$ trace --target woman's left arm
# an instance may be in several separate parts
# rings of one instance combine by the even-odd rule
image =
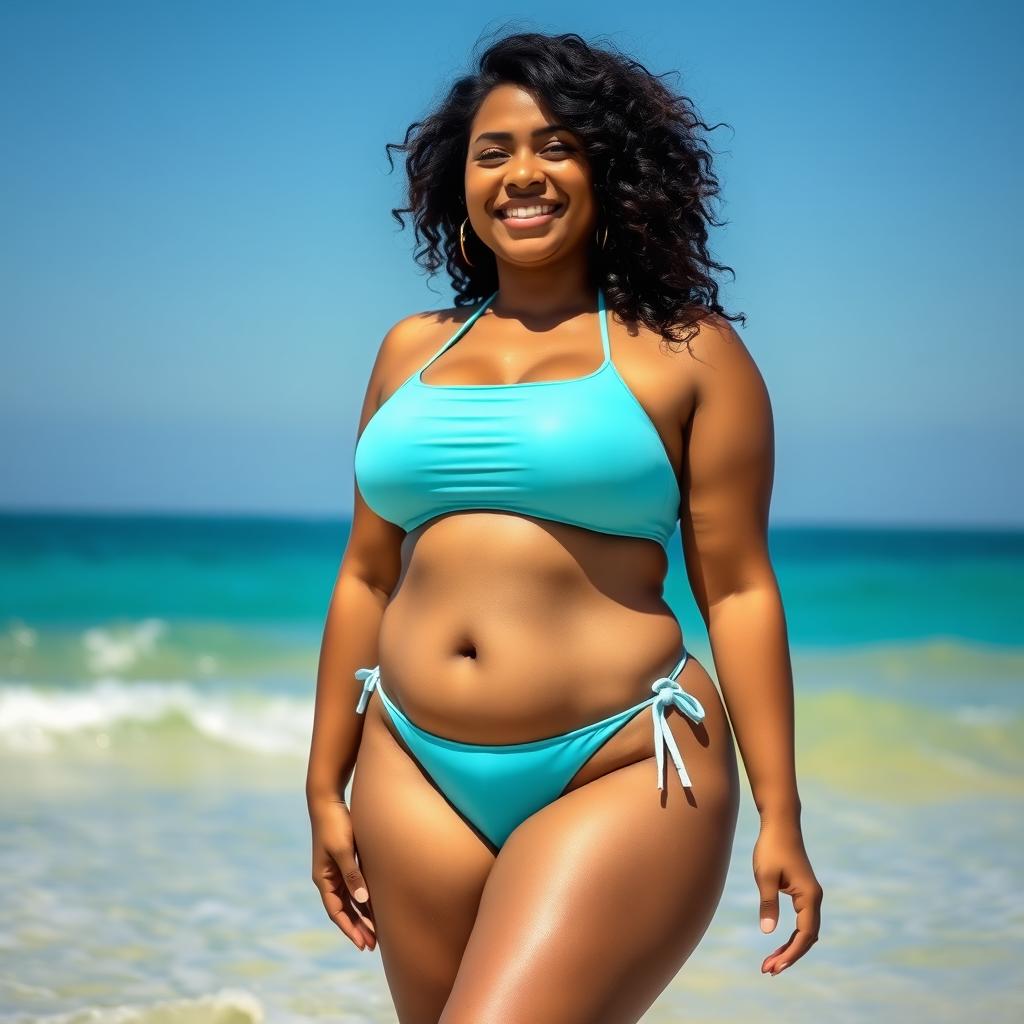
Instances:
[[[774,470],[774,428],[770,401],[762,376],[741,339],[726,320],[716,318],[704,324],[691,344],[696,378],[695,406],[687,430],[684,509],[682,524],[683,552],[690,584],[708,630],[716,672],[762,824],[753,855],[753,870],[760,897],[761,930],[770,932],[777,926],[779,891],[793,897],[797,926],[787,941],[762,961],[762,973],[775,973],[799,959],[819,937],[822,891],[807,857],[802,836],[794,751],[794,710],[792,672],[782,599],[768,551],[767,529]]]

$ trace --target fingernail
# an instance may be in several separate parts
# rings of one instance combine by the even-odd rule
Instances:
[[[768,918],[762,918],[760,924],[763,932],[767,932],[771,931],[773,923],[772,919]]]
[[[365,903],[368,899],[368,892],[363,886],[353,892],[353,895],[356,901]]]
[[[789,962],[787,962],[780,964],[776,973],[781,973],[785,968],[789,966]]]

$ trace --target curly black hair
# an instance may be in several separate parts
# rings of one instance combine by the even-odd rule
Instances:
[[[596,48],[574,32],[556,35],[518,31],[492,42],[478,59],[478,72],[458,78],[433,112],[408,126],[403,144],[389,143],[384,147],[392,170],[391,149],[405,153],[409,205],[390,210],[403,229],[403,214],[412,214],[416,244],[424,243],[413,257],[432,276],[445,266],[457,296],[456,306],[479,302],[498,287],[496,261],[489,248],[478,243],[470,267],[460,257],[458,233],[466,212],[463,194],[469,130],[473,118],[491,88],[506,82],[522,86],[546,103],[558,122],[566,124],[582,141],[590,164],[598,212],[598,235],[608,234],[603,248],[592,241],[591,275],[605,292],[608,306],[626,321],[638,321],[667,340],[690,342],[700,321],[712,314],[746,323],[744,314],[728,315],[720,304],[714,273],[733,269],[714,261],[708,249],[708,225],[721,226],[710,208],[720,189],[704,134],[722,125],[707,126],[687,97],[672,92],[642,64],[611,49]]]

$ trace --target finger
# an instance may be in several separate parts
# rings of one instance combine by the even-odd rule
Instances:
[[[323,904],[328,916],[359,949],[364,949],[367,943],[363,930],[354,922],[348,913],[341,897],[329,881],[322,879],[314,879],[321,896]]]
[[[376,925],[373,907],[371,902],[368,899],[365,903],[361,904],[353,902],[353,906],[363,920],[364,919],[375,929]]]
[[[372,920],[367,887],[361,872],[350,854],[341,853],[333,855],[342,879],[342,890],[351,901],[354,921],[364,939],[365,944],[372,949],[376,946],[375,926],[370,926]]]
[[[321,876],[328,891],[346,911],[346,918],[357,929],[365,945],[372,949],[376,948],[375,924],[368,928],[364,922],[363,917],[372,923],[372,909],[367,901],[364,910],[355,902],[345,883],[338,861],[342,858],[340,854],[329,854],[329,858],[323,868]]]
[[[771,877],[762,876],[755,878],[760,896],[759,911],[760,927],[763,932],[770,933],[776,928],[779,916],[778,890],[778,877]]]
[[[332,873],[332,883],[335,894],[343,903],[348,900],[347,912],[349,917],[360,930],[368,947],[372,950],[376,948],[377,943],[375,922],[373,918],[373,909],[369,902],[361,906],[354,902],[335,873]]]
[[[355,920],[343,910],[332,918],[352,940],[361,951],[368,949],[372,951],[376,946],[375,936],[363,926],[362,922]],[[344,928],[343,921],[349,924],[349,928]]]
[[[371,914],[366,912],[365,910],[357,905],[353,905],[356,918],[356,922],[363,932],[366,938],[367,944],[371,950],[376,948],[377,941],[376,934],[376,926]]]
[[[774,975],[796,962],[818,941],[820,926],[820,907],[822,899],[822,893],[819,887],[809,891],[803,888],[793,894],[794,907],[797,913],[796,927],[786,947],[772,954],[765,962],[772,961],[768,968]]]
[[[799,933],[794,929],[785,943],[778,947],[762,961],[761,973],[770,974],[778,973],[782,964],[788,965],[793,962],[789,954],[794,940]]]
[[[376,926],[372,911],[367,904],[367,908],[356,907],[356,910],[360,915],[365,924],[371,931],[374,935],[376,932]]]
[[[789,941],[782,949],[778,950],[765,960],[762,970],[776,974],[790,966],[802,957],[817,940],[816,936],[812,936],[796,928],[792,934]]]
[[[361,935],[366,947],[371,951],[375,950],[377,941],[374,931],[369,928],[364,921],[357,921],[357,927],[359,927]]]
[[[369,898],[368,888],[351,847],[338,850],[329,850],[330,855],[335,861],[341,873],[346,889],[356,903],[365,904]]]

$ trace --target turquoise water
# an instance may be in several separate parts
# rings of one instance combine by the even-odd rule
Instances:
[[[0,1018],[1,1023],[395,1021],[377,953],[359,953],[327,919],[311,882],[303,787],[320,630],[347,535],[347,522],[246,518],[0,515]],[[821,940],[804,960],[774,980],[761,976],[757,965],[793,928],[786,900],[776,935],[761,935],[749,861],[758,821],[745,792],[731,874],[719,912],[701,946],[644,1021],[900,1021],[1020,1020],[1024,1004],[1015,976],[1024,946],[1022,800],[1024,789],[1024,532],[777,528],[770,535],[793,651],[804,832],[826,896]],[[713,671],[706,635],[688,589],[676,540],[666,596],[683,624],[688,647]]]

